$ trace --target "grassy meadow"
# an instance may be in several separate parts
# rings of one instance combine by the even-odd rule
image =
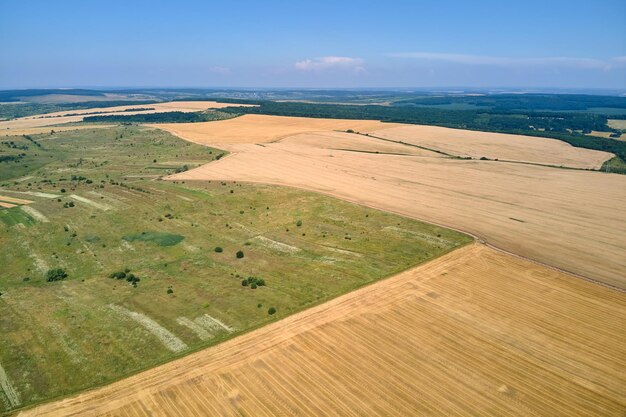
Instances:
[[[161,180],[161,176],[209,162],[224,155],[223,151],[188,143],[159,130],[135,126],[121,126],[116,128],[72,131],[27,137],[6,137],[0,143],[0,200],[23,199],[33,203],[0,210],[0,413],[109,382],[278,319],[433,258],[469,242],[470,238],[457,232],[304,191],[280,187],[223,182],[173,182]]]

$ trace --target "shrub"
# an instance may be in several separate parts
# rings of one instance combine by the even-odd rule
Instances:
[[[55,268],[57,269],[52,269],[47,271],[46,278],[47,282],[59,281],[65,279],[68,275],[64,269],[60,268]]]
[[[130,269],[126,268],[124,269],[126,270],[110,273],[109,278],[120,280],[124,279],[132,285],[133,287],[137,287],[137,283],[140,282],[140,278],[130,272]]]
[[[261,286],[265,286],[265,283],[264,279],[259,278],[251,276],[247,278],[246,278],[241,282],[242,286],[250,286],[251,289],[256,289],[256,288]]]
[[[168,296],[169,294],[173,294],[174,291],[173,291],[172,287],[168,287],[167,292]]]
[[[131,273],[126,276],[126,281],[130,282],[130,283],[134,284],[140,281],[140,278],[137,277],[133,274]]]
[[[214,250],[217,253],[221,253],[223,252],[223,248],[222,248],[218,246],[219,247],[215,247]]]
[[[118,271],[120,272],[115,272],[110,274],[109,277],[112,278],[119,279],[119,280],[127,278],[126,277],[126,272],[122,271]]]
[[[301,227],[302,225],[302,220],[298,220],[296,223],[297,228],[298,227]]]
[[[236,253],[236,258],[239,259],[243,258],[244,257],[244,253],[240,250]]]
[[[268,310],[268,314],[271,315],[275,314],[277,310],[275,309],[277,308],[271,307]]]

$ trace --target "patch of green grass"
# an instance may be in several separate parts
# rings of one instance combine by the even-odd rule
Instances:
[[[100,237],[94,234],[87,233],[84,237],[84,240],[89,243],[96,243],[100,241]]]
[[[616,156],[609,160],[605,162],[600,170],[604,172],[617,173],[622,174],[626,174],[626,162],[621,158]]]
[[[0,219],[5,225],[9,226],[13,226],[18,224],[22,224],[28,226],[35,224],[35,220],[30,216],[18,207],[14,207],[7,209],[0,209]]]
[[[126,235],[121,238],[130,242],[137,241],[148,242],[156,244],[159,246],[173,246],[179,243],[184,240],[184,236],[176,234],[170,233],[158,232],[152,231],[144,232]]]
[[[206,347],[429,260],[472,241],[470,237],[454,231],[300,190],[271,186],[234,183],[187,181],[183,184],[143,177],[153,160],[209,162],[220,152],[188,143],[160,131],[138,127],[123,127],[93,131],[64,132],[41,140],[54,158],[31,172],[29,181],[8,181],[1,194],[25,198],[10,191],[52,193],[67,189],[55,199],[28,195],[33,207],[50,221],[43,223],[30,218],[31,227],[18,227],[4,220],[0,225],[0,293],[0,362],[25,405],[106,383],[189,352]],[[170,331],[189,348],[181,353],[173,353],[143,326],[113,310],[112,305],[143,314]],[[213,339],[203,340],[179,319],[193,320],[209,315],[237,331],[215,331]],[[128,270],[142,279],[139,285],[109,277],[112,272]],[[46,282],[46,271],[61,268],[68,273],[62,282]],[[0,216],[16,216],[22,210],[0,210]],[[240,260],[235,255],[240,249],[246,253]],[[71,200],[75,207],[63,208]]]

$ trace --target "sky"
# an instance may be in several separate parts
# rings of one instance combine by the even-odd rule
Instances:
[[[601,88],[626,89],[626,0],[461,1],[326,0],[308,1],[190,1],[140,1],[0,0],[0,89],[71,87],[188,87],[391,88],[434,87]]]

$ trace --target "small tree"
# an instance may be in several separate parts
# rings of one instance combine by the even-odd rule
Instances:
[[[244,253],[240,250],[236,253],[236,258],[239,259],[243,258],[244,257]]]
[[[55,268],[57,269],[52,269],[47,271],[46,278],[47,282],[51,282],[58,281],[65,279],[68,275],[64,269],[60,268]]]
[[[221,253],[223,252],[223,248],[218,246],[219,247],[215,247],[214,250],[217,253]]]
[[[268,310],[268,314],[271,315],[275,314],[277,310],[275,309],[277,308],[271,307]]]

